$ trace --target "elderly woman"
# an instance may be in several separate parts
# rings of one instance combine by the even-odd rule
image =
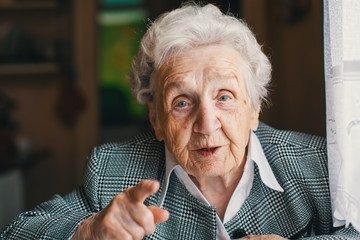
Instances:
[[[112,143],[94,149],[88,164],[83,187],[64,197],[57,196],[52,200],[42,204],[34,210],[23,213],[6,229],[2,236],[11,239],[25,238],[70,239],[234,239],[244,237],[248,239],[275,239],[309,237],[316,235],[318,239],[350,239],[360,239],[360,235],[351,227],[333,230],[326,160],[326,146],[323,138],[293,132],[276,130],[259,122],[258,118],[261,107],[266,98],[271,70],[269,61],[246,24],[231,16],[224,15],[213,5],[201,6],[190,4],[163,15],[153,23],[143,38],[130,78],[133,93],[140,103],[148,104],[149,116],[154,132],[144,134],[124,143]]]

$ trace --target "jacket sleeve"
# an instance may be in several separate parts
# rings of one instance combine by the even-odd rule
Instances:
[[[96,149],[94,149],[86,167],[83,186],[67,195],[63,197],[56,195],[50,200],[41,204],[32,210],[21,213],[9,226],[5,228],[1,235],[0,239],[68,239],[74,234],[80,222],[84,220],[93,214],[99,211],[98,196],[97,191],[98,175]]]
[[[350,225],[349,227],[343,227],[339,228],[331,234],[329,235],[320,235],[307,238],[300,238],[306,240],[307,239],[330,240],[360,240],[360,234],[354,227]]]

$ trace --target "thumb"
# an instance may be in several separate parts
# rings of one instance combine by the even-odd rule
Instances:
[[[149,206],[148,209],[152,212],[154,217],[154,221],[155,223],[159,223],[167,221],[169,217],[169,212],[167,210],[160,208],[159,208],[155,206]]]

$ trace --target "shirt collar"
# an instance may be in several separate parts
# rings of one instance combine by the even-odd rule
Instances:
[[[176,160],[172,153],[170,152],[165,143],[165,158],[166,162],[165,177],[162,187],[162,191],[160,200],[159,207],[162,207],[166,192],[167,192],[168,187],[169,183],[169,179],[171,174],[176,166],[180,166],[179,165]]]
[[[268,162],[264,153],[261,145],[256,135],[251,131],[249,140],[248,149],[247,161],[251,160],[256,163],[259,169],[261,179],[265,185],[274,190],[282,192],[284,191],[280,185],[277,181]],[[165,177],[162,188],[162,192],[160,200],[159,207],[162,207],[163,202],[168,188],[170,175],[176,167],[180,167],[181,171],[182,169],[173,155],[168,149],[165,143],[165,152],[166,164]]]
[[[249,144],[248,145],[248,152],[247,161],[251,159],[253,161],[257,164],[262,182],[270,188],[274,190],[282,192],[284,191],[280,185],[277,181],[273,172],[264,153],[261,145],[259,140],[253,131],[251,131]]]

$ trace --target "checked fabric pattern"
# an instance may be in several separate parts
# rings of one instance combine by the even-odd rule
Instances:
[[[351,226],[347,228],[333,229],[328,178],[326,151],[326,144],[324,138],[288,131],[276,130],[261,123],[256,133],[262,145],[265,154],[280,185],[285,189],[283,193],[275,191],[269,188],[262,182],[256,165],[253,186],[249,196],[240,210],[234,218],[225,224],[225,228],[233,239],[252,234],[277,234],[289,239],[360,239],[360,234]],[[83,220],[107,206],[115,195],[145,179],[156,179],[163,183],[165,171],[165,159],[164,144],[157,141],[152,133],[146,133],[126,142],[107,144],[93,149],[92,153],[87,166],[82,187],[63,197],[57,195],[51,200],[40,205],[33,210],[22,213],[1,233],[1,239],[68,239],[75,231],[79,223]],[[165,196],[163,207],[170,211],[170,217],[168,221],[157,225],[156,232],[144,239],[215,239],[216,233],[216,209],[204,204],[189,194],[174,173],[170,177],[169,187]],[[145,201],[145,205],[158,205],[163,190],[161,186],[159,192],[150,197]]]

